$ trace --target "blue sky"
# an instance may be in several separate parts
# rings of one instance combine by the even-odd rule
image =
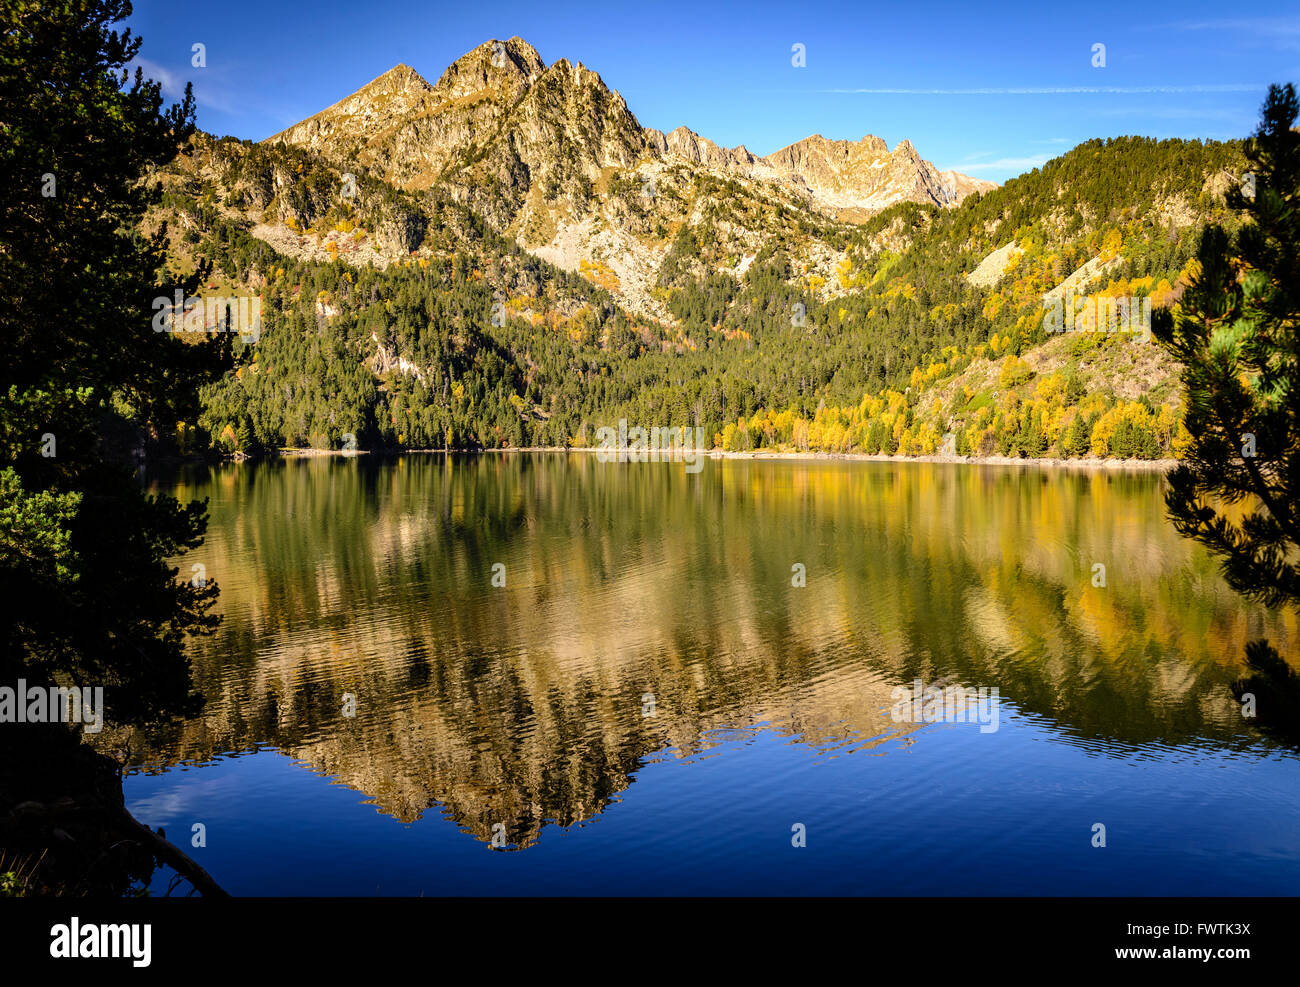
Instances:
[[[1119,135],[1229,139],[1252,131],[1269,82],[1300,81],[1300,3],[1148,5],[1104,2],[1081,5],[1013,1],[999,4],[756,2],[741,5],[655,0],[574,4],[395,0],[289,2],[137,0],[129,25],[145,39],[140,61],[169,94],[194,81],[200,127],[215,133],[259,140],[331,104],[402,61],[434,83],[448,63],[486,40],[517,35],[530,42],[548,64],[562,58],[585,64],[621,93],[642,124],[668,130],[682,124],[719,143],[766,154],[811,134],[854,140],[873,133],[893,145],[906,137],[935,165],[1002,182],[1087,139]],[[192,44],[206,45],[206,68],[191,67]],[[793,45],[804,45],[806,66],[792,66]],[[1094,67],[1093,45],[1105,44],[1105,67]]]

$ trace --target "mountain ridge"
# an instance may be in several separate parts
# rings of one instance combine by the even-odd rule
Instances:
[[[504,41],[490,39],[453,61],[432,86],[415,70],[401,62],[332,105],[265,139],[264,143],[282,142],[337,156],[355,154],[361,163],[382,165],[385,178],[407,188],[431,185],[460,152],[486,138],[547,77],[562,90],[574,86],[608,94],[594,102],[607,103],[631,118],[640,133],[611,158],[620,162],[642,157],[668,164],[680,162],[759,181],[786,185],[823,214],[857,221],[901,201],[929,202],[942,206],[956,205],[970,193],[995,189],[996,184],[951,171],[942,172],[919,155],[909,138],[899,141],[891,152],[883,139],[869,134],[857,142],[811,135],[761,157],[742,145],[728,149],[682,124],[668,133],[641,125],[618,91],[607,86],[597,72],[565,57],[547,66],[533,46],[517,36]],[[490,112],[477,104],[490,100]],[[410,157],[414,163],[402,164],[400,156]]]
[[[1175,369],[1142,333],[1051,333],[1042,303],[1066,285],[1152,310],[1177,304],[1204,224],[1234,222],[1222,189],[1243,168],[1240,144],[1131,138],[1089,141],[993,191],[946,210],[931,203],[900,202],[859,225],[825,220],[769,183],[636,157],[640,128],[592,72],[561,62],[544,73],[473,154],[457,158],[429,189],[404,191],[358,167],[353,196],[342,196],[343,164],[299,148],[195,135],[193,152],[158,177],[165,191],[152,228],[166,226],[177,271],[208,259],[220,273],[208,287],[224,296],[252,290],[265,296],[261,339],[237,344],[241,365],[204,395],[203,432],[230,452],[307,445],[327,449],[351,432],[365,448],[467,448],[585,446],[595,425],[617,419],[700,423],[723,451],[763,447],[930,455],[951,440],[956,455],[1154,457],[1176,452],[1179,402]],[[474,82],[469,95],[488,112],[501,105],[501,87],[482,95]],[[569,146],[549,161],[536,156],[559,139]],[[528,175],[528,162],[540,160],[556,170]]]

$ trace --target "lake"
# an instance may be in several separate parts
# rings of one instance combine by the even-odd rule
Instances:
[[[1268,635],[1285,655],[1300,645],[1296,621],[1246,605],[1221,581],[1214,561],[1166,522],[1159,474],[892,462],[711,460],[695,475],[678,463],[599,463],[593,455],[559,453],[297,459],[193,469],[151,481],[154,491],[211,499],[207,544],[182,562],[221,584],[221,628],[193,646],[194,679],[208,700],[203,716],[132,733],[127,808],[179,844],[233,894],[382,895],[503,894],[1206,895],[1293,894],[1300,883],[1298,751],[1259,729],[1231,694],[1246,640]],[[899,699],[943,687],[939,705]],[[207,845],[190,845],[200,823]]]

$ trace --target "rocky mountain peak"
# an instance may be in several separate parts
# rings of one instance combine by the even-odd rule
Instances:
[[[318,149],[328,142],[338,139],[365,140],[368,135],[388,126],[392,120],[419,110],[432,92],[432,86],[411,67],[399,63],[346,97],[316,114],[267,139],[267,143],[282,142]]]
[[[946,182],[932,164],[922,158],[910,140],[901,140],[891,152],[883,138],[868,134],[858,141],[828,139],[820,134],[815,134],[760,159],[759,178],[766,171],[780,180],[805,191],[809,201],[821,210],[845,219],[859,219],[901,201],[916,201],[946,206],[959,202],[964,195],[992,186],[956,173]]]
[[[426,92],[433,87],[414,69],[402,63],[398,64],[359,89],[355,95],[370,94],[385,92],[403,92],[407,91]]]
[[[527,88],[547,69],[539,54],[530,44],[517,36],[504,41],[493,39],[485,42],[459,58],[445,70],[434,89],[440,98],[446,100],[464,99],[487,91],[504,89],[514,93]]]
[[[748,174],[759,160],[742,145],[732,149],[725,148],[708,139],[701,136],[683,125],[665,135],[660,131],[648,128],[645,132],[647,146],[657,151],[661,157],[674,157],[692,164],[718,170]]]
[[[741,145],[728,149],[681,125],[667,134],[641,126],[621,96],[583,63],[562,58],[548,66],[528,41],[515,37],[486,41],[455,60],[432,86],[409,66],[399,64],[334,105],[270,139],[310,148],[335,161],[355,161],[396,186],[415,190],[441,183],[498,229],[514,231],[529,243],[604,207],[593,193],[609,169],[626,170],[649,158],[775,185],[804,205],[841,219],[859,220],[902,200],[952,206],[968,193],[992,186],[956,173],[942,175],[905,139],[890,151],[882,138],[868,134],[857,141],[830,139],[817,133],[760,158]]]
[[[920,161],[920,157],[916,149],[910,140],[904,138],[896,145],[891,154],[895,156],[901,155],[910,159]]]

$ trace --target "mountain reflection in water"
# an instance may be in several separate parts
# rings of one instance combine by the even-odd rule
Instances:
[[[193,648],[195,679],[208,700],[202,716],[100,741],[132,750],[134,780],[269,748],[360,794],[386,816],[408,824],[445,817],[480,841],[527,849],[547,840],[548,828],[593,820],[655,763],[700,761],[716,751],[777,738],[800,749],[809,771],[829,758],[893,757],[918,745],[943,744],[956,783],[1034,763],[1024,744],[1046,737],[1118,765],[1146,758],[1212,760],[1223,784],[1223,765],[1295,759],[1251,727],[1230,694],[1246,640],[1267,634],[1285,655],[1296,652],[1296,622],[1245,606],[1222,582],[1212,561],[1165,522],[1158,475],[901,463],[714,461],[694,476],[677,464],[603,464],[584,454],[326,458],[193,469],[155,485],[179,498],[211,497],[208,541],[183,567],[200,562],[221,587],[222,627]],[[892,690],[918,680],[1000,690],[1000,730],[986,736],[974,724],[894,723]],[[781,785],[772,779],[745,798],[780,800]],[[927,776],[942,789],[945,768],[930,765]],[[1092,585],[1096,563],[1105,565],[1105,587]]]

